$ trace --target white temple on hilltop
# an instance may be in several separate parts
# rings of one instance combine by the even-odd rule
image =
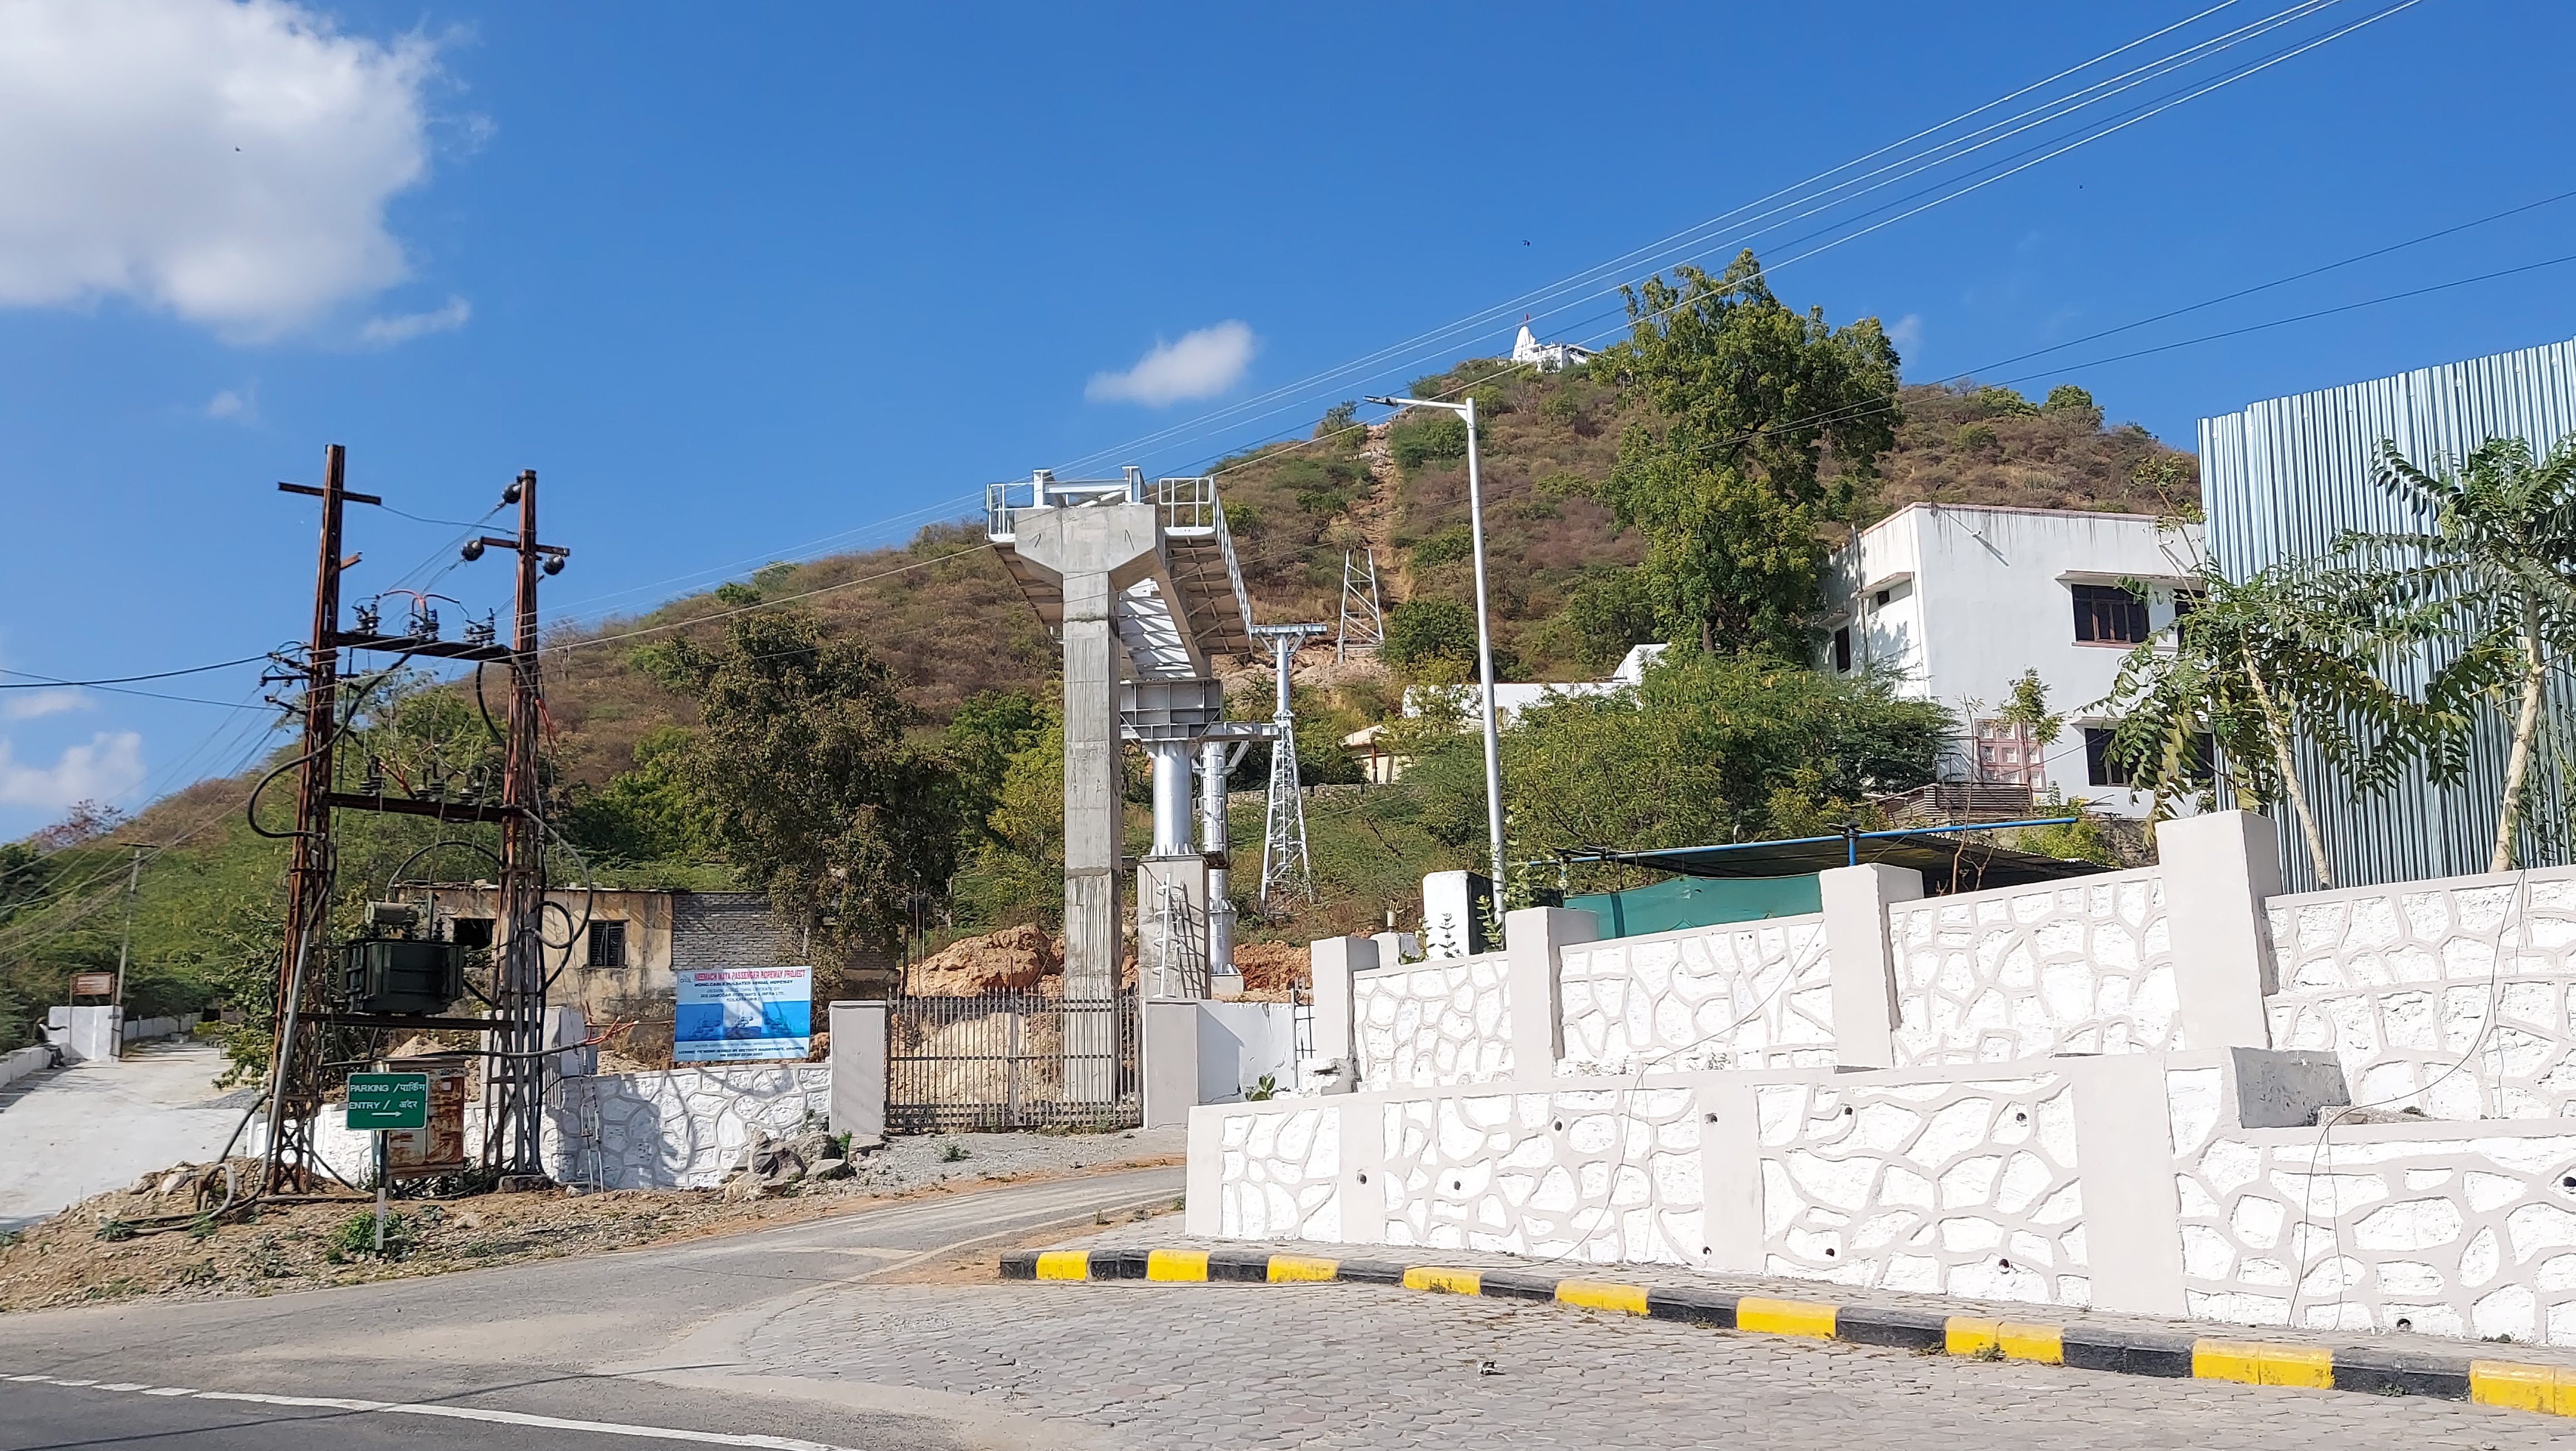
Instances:
[[[1534,364],[1541,371],[1556,371],[1587,360],[1593,355],[1592,350],[1570,343],[1541,343],[1537,341],[1525,316],[1510,356],[1511,362]]]

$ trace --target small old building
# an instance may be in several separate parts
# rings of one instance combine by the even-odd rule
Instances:
[[[809,964],[817,969],[817,993],[849,998],[888,997],[899,982],[899,966],[891,955],[866,951],[837,964],[814,961],[812,945],[798,924],[780,916],[761,893],[559,889],[548,892],[544,932],[550,1003],[579,1007],[591,1023],[634,1022],[618,1051],[647,1062],[668,1055],[678,972],[697,969]],[[497,946],[497,886],[482,881],[429,888],[434,934],[476,949]]]

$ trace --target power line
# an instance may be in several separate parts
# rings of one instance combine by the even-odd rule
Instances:
[[[16,676],[28,683],[0,682],[0,690],[20,689],[105,687],[129,683],[156,680],[209,672],[269,660],[270,656],[265,653],[215,663],[137,675],[86,680],[61,679],[12,670],[0,670],[0,675]]]

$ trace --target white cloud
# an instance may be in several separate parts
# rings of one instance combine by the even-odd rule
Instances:
[[[14,691],[0,697],[0,719],[15,720],[35,719],[64,712],[92,708],[93,701],[80,689],[65,687],[30,691],[22,694]]]
[[[1887,336],[1902,356],[1914,353],[1920,348],[1923,335],[1922,317],[1918,314],[1908,313],[1887,329]]]
[[[204,417],[214,420],[238,420],[246,423],[255,421],[258,415],[255,384],[238,391],[229,389],[218,391],[203,407],[201,411]]]
[[[1092,401],[1130,401],[1156,407],[1222,393],[1240,379],[1253,355],[1256,339],[1246,323],[1231,320],[1189,333],[1173,343],[1158,342],[1133,368],[1119,373],[1099,373],[1090,379],[1084,395]]]
[[[212,327],[232,341],[259,340],[309,324],[339,303],[372,295],[407,275],[403,249],[384,226],[385,202],[426,175],[423,90],[435,72],[433,46],[415,37],[386,44],[337,34],[327,19],[282,0],[0,0],[0,305],[63,306],[119,295]]]
[[[17,765],[8,741],[0,737],[0,803],[56,811],[82,800],[110,800],[125,795],[142,784],[145,774],[140,752],[141,738],[137,732],[98,733],[88,744],[66,748],[51,768]]]
[[[471,305],[462,297],[451,297],[443,307],[431,311],[374,318],[368,321],[360,331],[361,341],[371,345],[392,346],[426,334],[452,330],[464,325],[471,317]]]

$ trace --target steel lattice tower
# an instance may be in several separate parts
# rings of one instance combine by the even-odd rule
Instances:
[[[1383,614],[1379,598],[1373,550],[1346,553],[1340,616],[1336,634],[1336,662],[1357,655],[1376,655],[1383,645]]]
[[[1298,648],[1308,640],[1325,634],[1328,627],[1320,623],[1252,627],[1251,634],[1269,644],[1273,656],[1276,686],[1270,777],[1266,805],[1262,869],[1258,895],[1264,910],[1268,911],[1276,893],[1298,892],[1311,902],[1314,898],[1313,877],[1307,841],[1294,738],[1290,685],[1291,664]]]

